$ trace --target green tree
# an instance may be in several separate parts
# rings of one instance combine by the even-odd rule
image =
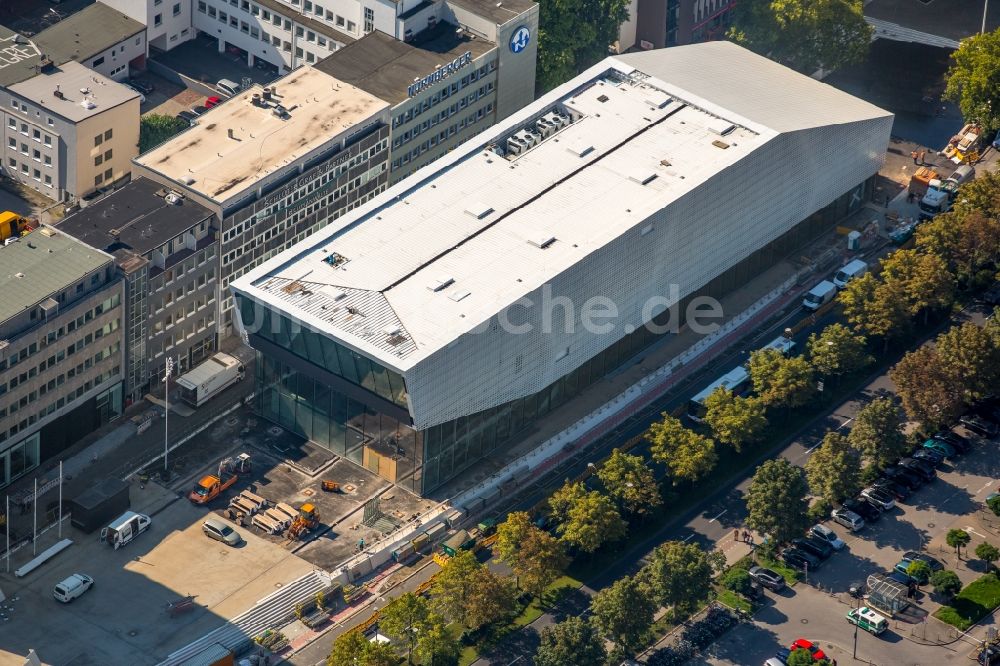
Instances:
[[[959,529],[950,529],[946,535],[946,544],[956,549],[956,553],[961,560],[961,548],[966,546],[971,542],[971,537],[966,531]]]
[[[885,283],[871,273],[868,273],[850,281],[844,289],[839,292],[837,299],[842,304],[845,317],[856,332],[881,339],[886,350],[890,340],[903,337],[909,333],[912,326],[909,309],[903,286],[899,282]]]
[[[482,567],[472,551],[462,551],[450,558],[434,579],[431,589],[431,595],[432,605],[439,614],[454,622],[465,623],[469,601],[479,571]]]
[[[746,569],[734,566],[726,571],[718,580],[723,587],[743,596],[747,596],[751,593],[753,580]]]
[[[888,398],[876,398],[863,407],[857,412],[848,437],[848,442],[880,470],[906,454],[909,445],[902,430],[903,420],[900,411],[894,401]]]
[[[624,576],[592,597],[590,607],[595,625],[604,637],[615,644],[619,656],[631,655],[641,645],[643,636],[652,624],[654,613],[657,607],[647,588],[634,577]]]
[[[567,480],[562,487],[551,495],[548,500],[551,519],[557,523],[562,523],[568,520],[570,510],[577,504],[587,495],[587,491],[583,484],[578,482],[571,482]]]
[[[955,572],[941,569],[932,573],[930,578],[930,582],[936,592],[950,598],[957,594],[962,589],[962,584],[960,579]]]
[[[995,546],[987,542],[981,542],[974,551],[977,558],[985,562],[987,570],[991,569],[994,562],[1000,559],[1000,550]]]
[[[540,598],[546,587],[559,577],[569,562],[564,545],[550,534],[534,525],[526,512],[512,512],[497,530],[498,537],[494,548],[499,560],[510,566],[517,577],[518,585]]]
[[[444,620],[439,615],[431,614],[427,625],[419,635],[414,653],[419,661],[426,666],[453,666],[458,663],[461,652],[461,646],[459,642],[448,629]]]
[[[881,278],[884,284],[895,292],[900,290],[904,297],[907,311],[911,318],[923,312],[925,324],[931,312],[950,307],[954,301],[955,280],[944,259],[934,254],[920,252],[914,249],[901,249],[890,254],[881,261],[882,273]]]
[[[407,662],[412,664],[412,654],[417,642],[420,633],[426,630],[430,614],[429,604],[426,598],[407,592],[394,600],[381,611],[379,617],[379,628],[382,633],[403,643],[407,648]]]
[[[706,410],[705,421],[711,429],[716,440],[732,447],[739,453],[743,444],[759,440],[767,426],[764,404],[759,399],[736,396],[726,388],[720,387],[706,398],[705,403]]]
[[[828,432],[820,446],[814,450],[804,466],[809,487],[813,494],[833,503],[838,503],[858,492],[861,488],[860,473],[860,457],[844,436],[834,432]]]
[[[606,543],[616,541],[626,535],[627,527],[613,501],[595,490],[587,493],[570,507],[565,521],[558,524],[557,529],[563,541],[585,553],[593,553]]]
[[[816,391],[814,371],[805,358],[800,356],[786,357],[773,348],[754,351],[751,355],[748,366],[755,392],[766,406],[783,406],[791,408],[801,407],[813,397]]]
[[[517,593],[515,583],[507,577],[496,574],[482,565],[471,577],[471,584],[465,601],[463,621],[466,626],[475,629],[496,623],[513,615],[517,607]]]
[[[947,84],[943,98],[956,102],[965,118],[977,121],[987,133],[1000,129],[1000,30],[966,37],[951,55],[953,62],[947,74]]]
[[[618,502],[625,511],[631,514],[646,514],[662,504],[662,498],[653,471],[646,463],[642,456],[626,454],[616,448],[608,458],[598,467],[597,474],[609,496]]]
[[[926,430],[935,430],[955,421],[961,414],[964,408],[962,396],[964,391],[961,381],[945,369],[936,349],[928,345],[923,345],[905,355],[890,371],[889,375],[896,388],[906,415],[911,419],[922,423]]]
[[[906,573],[912,578],[922,585],[928,582],[932,572],[928,563],[922,560],[913,560],[907,567]]]
[[[1000,178],[993,171],[987,171],[982,176],[962,186],[961,195],[952,211],[937,216],[932,220],[917,227],[916,244],[921,251],[933,253],[941,257],[955,276],[959,285],[965,288],[984,286],[992,282],[1000,254],[1000,216],[984,213],[984,207],[1000,208],[996,205],[990,206],[990,200],[1000,201]],[[979,208],[969,209],[968,199],[989,199]]]
[[[695,609],[699,601],[704,600],[710,590],[714,574],[723,568],[724,562],[720,562],[716,556],[703,550],[698,544],[675,541],[670,541],[660,545],[654,550],[650,560],[637,576],[651,590],[652,600],[661,606],[673,606],[677,615],[687,615]]]
[[[864,19],[861,0],[743,0],[735,6],[729,38],[752,50],[805,74],[812,74],[820,68],[832,70],[863,61],[867,55],[873,30]]]
[[[986,501],[987,506],[996,516],[1000,516],[1000,494],[993,493],[992,496],[988,497]]]
[[[139,144],[139,152],[144,153],[189,127],[189,123],[181,119],[166,115],[158,114],[149,114],[141,117],[140,121]]]
[[[769,535],[778,543],[784,543],[800,535],[808,527],[807,500],[808,488],[803,470],[783,458],[767,460],[756,470],[746,494],[746,503],[748,511],[747,525],[761,533]]]
[[[398,661],[398,657],[392,647],[387,644],[367,640],[362,633],[356,630],[352,630],[338,637],[334,642],[332,651],[327,660],[327,666],[395,666]]]
[[[967,404],[971,404],[991,394],[1000,378],[1000,346],[996,337],[991,335],[991,331],[972,322],[967,322],[960,325],[951,327],[938,336],[935,342],[936,351],[944,372],[955,378],[955,383],[963,388],[963,399]]]
[[[544,628],[541,634],[540,644],[534,657],[534,666],[564,666],[571,663],[577,666],[604,666],[607,656],[603,640],[589,620],[580,617],[570,616],[560,623]]]
[[[864,336],[854,333],[847,327],[838,322],[825,327],[819,334],[814,333],[810,335],[807,344],[810,362],[818,374],[824,377],[838,378],[858,371],[874,362],[873,358],[867,351],[867,341]]]
[[[539,38],[537,62],[537,90],[545,92],[566,81],[606,56],[608,46],[617,40],[621,24],[628,19],[629,2],[625,0],[542,0],[539,4]]]
[[[810,651],[802,648],[800,648],[791,652],[786,662],[786,666],[829,666],[830,662],[825,659],[819,660],[815,660]]]
[[[710,473],[717,463],[718,457],[713,440],[705,437],[683,426],[680,420],[664,412],[660,421],[652,423],[643,436],[650,442],[651,454],[654,460],[666,464],[675,480],[694,482]]]

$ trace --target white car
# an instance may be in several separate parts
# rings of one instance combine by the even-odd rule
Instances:
[[[55,599],[63,603],[69,603],[83,594],[93,586],[94,580],[89,576],[85,574],[75,573],[56,585],[53,591],[53,595]]]
[[[220,520],[213,518],[209,518],[202,524],[202,530],[208,537],[234,547],[240,544],[242,539],[239,533],[231,527]]]
[[[845,543],[832,529],[821,524],[816,524],[810,530],[810,534],[815,537],[828,543],[836,550],[840,550],[845,547]]]
[[[868,501],[884,511],[892,510],[895,506],[895,501],[892,495],[885,490],[873,487],[863,489],[861,495]]]

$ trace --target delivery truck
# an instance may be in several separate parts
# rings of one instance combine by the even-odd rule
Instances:
[[[805,296],[802,303],[804,309],[815,312],[822,306],[833,300],[837,293],[837,288],[835,284],[825,279],[819,283],[810,290]]]
[[[176,383],[180,390],[180,398],[186,403],[194,407],[200,406],[225,389],[244,378],[245,369],[240,359],[231,355],[219,352],[210,358],[179,378]]]
[[[106,542],[116,550],[131,542],[140,534],[147,530],[151,524],[151,518],[147,515],[128,511],[101,530],[101,541]]]
[[[115,516],[120,515],[130,508],[130,497],[129,484],[117,478],[108,478],[91,487],[76,497],[67,501],[66,508],[71,515],[71,524],[86,533],[92,532],[105,525]]]

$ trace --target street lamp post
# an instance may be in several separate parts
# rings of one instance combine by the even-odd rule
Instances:
[[[853,646],[853,657],[856,661],[857,659],[858,627],[858,622],[859,618],[855,617],[854,627]],[[860,604],[861,600],[860,597],[856,597],[856,605],[855,607],[860,615]]]
[[[981,34],[985,33],[987,13],[989,0],[984,0],[984,8],[981,29]]]
[[[165,372],[163,381],[165,385],[165,412],[164,417],[165,421],[164,436],[164,479],[168,474],[168,463],[169,441],[168,433],[169,411],[169,379],[172,373],[173,367],[173,359],[169,356],[166,360]]]

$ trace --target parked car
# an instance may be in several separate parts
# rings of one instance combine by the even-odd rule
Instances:
[[[753,566],[747,571],[751,578],[772,591],[781,591],[785,586],[785,579],[779,574],[770,569],[759,566]]]
[[[880,516],[882,512],[880,508],[876,506],[862,497],[844,501],[843,507],[859,515],[868,523],[875,522]]]
[[[197,115],[187,110],[183,110],[178,113],[176,117],[183,120],[188,122],[192,126],[196,124]]]
[[[875,635],[879,635],[889,628],[889,622],[885,617],[868,607],[860,607],[849,611],[846,616],[847,621]]]
[[[932,572],[942,570],[944,565],[940,561],[933,557],[924,553],[913,551],[906,551],[903,556],[904,558],[912,561],[915,560],[920,560],[926,562],[930,567]]]
[[[210,96],[205,100],[204,105],[208,109],[210,109],[222,102],[222,99],[218,96]]]
[[[944,458],[954,458],[957,454],[956,449],[946,442],[932,438],[923,441],[922,448],[931,450],[941,454]]]
[[[775,658],[779,659],[782,664],[786,664],[791,652],[788,648],[779,648],[776,653]]]
[[[904,557],[894,566],[894,570],[907,575],[921,585],[927,584],[930,576],[915,576],[909,573],[909,566],[914,561]]]
[[[142,92],[132,85],[128,83],[122,83],[123,86],[131,90],[136,93],[139,97],[140,105],[145,104],[146,100],[145,96]]]
[[[826,659],[825,653],[817,646],[810,641],[802,638],[799,638],[790,645],[790,650],[804,649],[810,652],[816,661]]]
[[[917,581],[907,573],[892,569],[894,570],[884,573],[885,577],[907,586],[908,588],[912,588],[917,585]]]
[[[782,554],[782,560],[791,567],[802,570],[815,570],[820,566],[821,560],[816,556],[793,547],[785,549]]]
[[[154,84],[148,81],[137,79],[128,79],[126,84],[145,95],[150,95],[155,89]]]
[[[971,431],[981,436],[991,438],[997,435],[997,425],[978,414],[971,413],[963,416],[959,419],[960,423]]]
[[[81,596],[93,586],[94,582],[93,578],[85,574],[79,573],[75,573],[70,576],[59,583],[54,587],[53,594],[54,598],[63,603],[68,603]]]
[[[927,448],[920,447],[910,455],[915,459],[924,460],[932,465],[936,468],[944,464],[945,460],[945,456],[938,451]]]
[[[926,481],[930,481],[936,478],[936,473],[932,465],[924,461],[911,458],[904,458],[898,464],[921,476]]]
[[[907,468],[897,464],[887,468],[883,472],[884,475],[906,486],[911,490],[916,490],[926,482],[924,478],[920,475]]]
[[[205,106],[201,105],[198,105],[191,107],[190,112],[196,116],[200,116],[208,110]]]
[[[821,524],[817,524],[812,527],[809,532],[811,536],[824,541],[830,544],[834,550],[840,550],[844,548],[846,544],[843,540],[839,538],[833,530],[826,526]]]
[[[881,510],[886,511],[893,509],[895,506],[895,500],[891,493],[879,488],[873,487],[869,487],[862,490],[861,495],[869,502],[873,504]]]
[[[843,526],[848,528],[852,532],[860,530],[865,526],[865,522],[863,518],[851,510],[844,508],[838,508],[831,511],[831,517],[834,521]]]
[[[882,489],[891,494],[895,498],[897,502],[905,501],[911,493],[909,487],[895,480],[885,477],[881,477],[873,483],[874,487]]]
[[[209,518],[202,524],[202,531],[210,538],[224,543],[230,546],[237,546],[242,540],[240,534],[230,526],[218,519],[214,518]]]
[[[954,448],[958,453],[967,453],[971,450],[972,446],[971,442],[966,438],[952,431],[940,431],[933,436],[934,439],[945,442]]]
[[[813,555],[822,560],[829,558],[834,552],[832,545],[825,541],[812,537],[808,537],[793,539],[791,543],[794,547],[805,552]]]

